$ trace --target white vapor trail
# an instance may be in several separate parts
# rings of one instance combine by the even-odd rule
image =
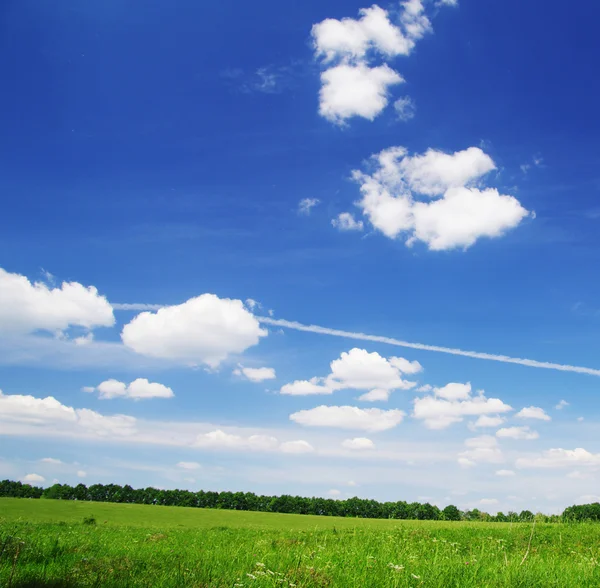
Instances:
[[[516,358],[504,355],[493,354],[425,344],[408,342],[393,338],[346,331],[314,325],[307,325],[297,322],[260,316],[256,316],[257,320],[263,324],[301,331],[332,336],[380,343],[407,348],[448,354],[452,355],[519,365],[536,368],[578,373],[596,376],[600,376],[600,369],[546,362],[523,358]],[[113,310],[126,310],[147,311],[158,310],[164,305],[138,303],[112,303]]]
[[[359,340],[375,342],[413,349],[435,352],[486,360],[520,365],[537,368],[579,373],[596,376],[600,376],[600,370],[591,368],[546,362],[523,358],[514,358],[509,356],[486,353],[418,343],[413,343],[387,337],[351,332],[313,325],[306,325],[296,322],[257,316],[257,320],[263,324],[301,331]]]

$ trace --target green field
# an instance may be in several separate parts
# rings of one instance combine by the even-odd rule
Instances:
[[[399,586],[471,587],[600,586],[600,524],[527,524],[420,522],[353,519],[135,505],[44,500],[0,499],[0,586],[14,588],[96,586],[201,587],[284,586],[289,588],[336,586],[353,588]],[[96,524],[83,523],[88,517],[94,517]]]

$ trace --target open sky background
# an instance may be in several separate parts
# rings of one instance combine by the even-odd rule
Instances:
[[[600,500],[599,380],[600,290],[600,155],[598,3],[586,1],[569,10],[563,2],[522,0],[413,0],[375,5],[354,1],[254,2],[7,0],[0,13],[0,476],[45,485],[57,481],[224,490],[453,503],[464,509],[558,511],[571,503]],[[423,344],[558,364],[559,369],[478,358],[295,327],[281,320]]]

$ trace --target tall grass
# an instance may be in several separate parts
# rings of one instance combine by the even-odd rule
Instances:
[[[93,512],[97,504],[90,504],[85,516],[95,516],[97,525],[84,524],[84,518],[53,523],[17,520],[9,516],[0,522],[0,585],[12,588],[91,586],[221,587],[262,586],[311,587],[338,586],[345,588],[429,586],[434,587],[567,587],[600,586],[600,527],[592,524],[546,525],[465,523],[376,521],[354,521],[350,519],[312,519],[312,528],[298,528],[295,521],[304,517],[251,513],[257,520],[236,528],[227,524],[243,513],[210,511],[205,519],[199,517],[194,525],[180,526],[176,513],[182,509],[162,507],[164,512],[175,511],[173,522],[156,526],[152,519],[156,507],[146,507],[147,527],[126,523],[131,511],[122,505],[111,505],[110,522]],[[0,516],[11,510],[4,501],[0,505]],[[334,525],[318,526],[320,520]]]

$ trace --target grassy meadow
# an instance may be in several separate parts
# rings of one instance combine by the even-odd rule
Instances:
[[[473,587],[600,586],[600,524],[526,524],[426,522],[338,518],[155,506],[4,498],[0,500],[0,586],[13,588],[36,587],[120,586],[177,587],[326,587]]]

